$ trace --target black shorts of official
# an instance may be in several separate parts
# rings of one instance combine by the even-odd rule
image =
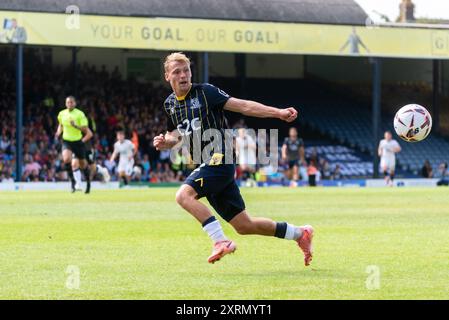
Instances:
[[[75,141],[69,141],[63,140],[63,142],[62,151],[67,150],[65,149],[72,151],[76,158],[83,160],[86,159],[86,152],[85,145],[81,140]]]
[[[235,170],[235,165],[231,164],[223,164],[221,165],[208,166],[208,165],[201,166],[194,170],[187,178],[184,183],[189,185],[194,188],[198,195],[198,198],[206,197],[209,203],[222,218],[228,222],[245,209],[245,204],[234,178]]]
[[[96,149],[86,148],[86,153],[85,158],[87,161],[88,165],[92,165],[92,164],[96,163]],[[78,159],[75,154],[71,157],[74,159]]]
[[[299,168],[299,160],[290,160],[288,164],[289,164],[289,169],[291,169],[295,166],[298,166]]]

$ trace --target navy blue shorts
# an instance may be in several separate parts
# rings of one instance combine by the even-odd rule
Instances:
[[[198,198],[206,197],[208,201],[215,210],[222,218],[228,222],[245,209],[245,204],[239,190],[234,178],[235,170],[235,165],[231,164],[224,164],[220,165],[209,166],[207,165],[201,166],[194,170],[187,178],[184,183],[190,185],[198,194]]]
[[[289,163],[289,169],[291,169],[295,166],[298,166],[299,168],[299,160],[290,160]]]

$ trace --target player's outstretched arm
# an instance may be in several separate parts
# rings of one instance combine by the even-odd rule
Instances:
[[[299,158],[302,164],[306,163],[305,162],[305,150],[304,146],[301,146],[299,149]]]
[[[114,150],[110,158],[110,162],[114,162],[116,158],[118,153],[115,147]]]
[[[286,161],[287,159],[287,145],[285,143],[282,145],[281,152],[282,156],[282,160]]]
[[[164,134],[157,135],[159,136],[154,137],[153,142],[153,146],[158,150],[165,150],[173,148],[180,140],[179,139],[180,136],[177,130],[175,130],[171,132],[166,131],[168,132],[164,135]]]
[[[339,52],[341,52],[347,47],[350,42],[350,40],[347,40],[341,48],[340,48]]]
[[[359,40],[359,44],[368,52],[366,53],[370,53],[370,51],[361,40],[360,38]]]
[[[287,122],[293,122],[297,117],[298,113],[295,109],[291,107],[284,109],[280,109],[264,105],[255,101],[239,99],[231,97],[224,106],[224,109],[234,112],[240,113],[245,115],[250,116],[261,118],[277,118]]]

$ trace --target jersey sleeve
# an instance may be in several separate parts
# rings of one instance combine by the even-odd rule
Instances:
[[[284,137],[283,145],[282,146],[286,145],[288,148],[288,137],[286,137],[285,139]]]
[[[302,138],[297,139],[299,140],[299,147],[304,147],[304,142]]]
[[[167,131],[170,132],[171,132],[176,129],[176,128],[173,123],[171,117],[167,115]]]
[[[79,119],[79,126],[82,127],[88,127],[88,120],[84,113],[82,112],[80,112]]]
[[[203,88],[208,105],[212,107],[213,108],[223,109],[224,106],[229,99],[230,97],[227,93],[220,89],[210,84],[206,83],[207,84],[204,84]]]
[[[62,124],[62,114],[63,113],[59,112],[57,118],[59,124]]]
[[[166,128],[168,132],[171,132],[176,129],[171,116],[170,115],[171,110],[170,105],[168,98],[164,103],[164,107],[166,118],[167,123]]]

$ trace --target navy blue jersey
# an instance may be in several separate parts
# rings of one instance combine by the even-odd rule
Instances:
[[[167,131],[171,132],[176,129],[184,138],[192,139],[199,135],[199,139],[202,151],[209,142],[201,138],[201,134],[205,132],[209,129],[217,129],[220,133],[219,139],[222,147],[221,153],[225,153],[225,131],[228,127],[223,108],[230,97],[228,94],[211,84],[204,83],[202,84],[193,84],[189,92],[183,97],[177,97],[174,92],[168,96],[164,103],[164,107],[167,117]],[[194,159],[193,150],[193,142],[190,146],[191,159]],[[207,162],[206,158],[200,162]]]
[[[304,147],[304,143],[302,139],[300,138],[295,139],[297,140],[292,140],[288,137],[287,136],[284,140],[283,145],[287,145],[287,157],[289,161],[298,160],[299,160],[299,148]]]

